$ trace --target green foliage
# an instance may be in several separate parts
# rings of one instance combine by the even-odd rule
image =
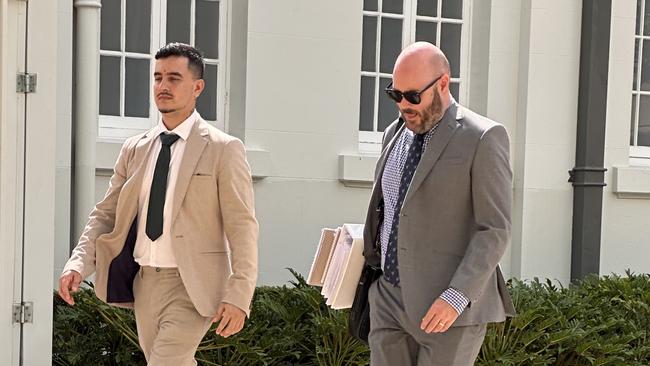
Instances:
[[[526,283],[516,280],[508,284],[519,315],[503,323],[490,325],[476,365],[509,365],[592,366],[618,365],[635,366],[650,365],[650,341],[647,336],[650,325],[650,276],[629,274],[625,276],[591,277],[567,288],[536,280]],[[259,287],[255,293],[253,311],[244,330],[235,336],[225,339],[209,331],[200,345],[196,356],[200,365],[329,365],[368,365],[369,348],[347,335],[347,312],[331,310],[325,305],[319,289],[307,285],[303,277],[291,270],[296,279],[287,286]],[[55,294],[53,356],[54,365],[145,365],[144,358],[138,348],[132,311],[108,306],[95,298],[91,289],[79,291],[75,297],[77,304],[73,307],[67,306]]]
[[[650,329],[650,276],[629,273],[624,277],[614,275],[601,277],[593,276],[566,288],[554,285],[551,281],[541,282],[536,279],[528,284],[515,280],[509,286],[518,313],[516,317],[500,324],[490,324],[476,365],[555,365],[559,366],[588,365],[616,365],[635,366],[650,365],[650,341],[647,334]]]
[[[69,366],[106,365],[114,366],[131,365],[145,365],[146,363],[137,343],[136,326],[131,310],[112,307],[98,300],[91,289],[84,289],[75,295],[75,307],[68,306],[58,295],[54,295],[53,365]]]
[[[213,331],[208,332],[198,348],[196,357],[200,365],[324,365],[367,365],[369,356],[368,348],[347,334],[347,312],[331,310],[325,304],[319,288],[307,285],[303,277],[291,269],[295,279],[289,286],[258,287],[253,300],[253,311],[243,330],[235,336],[227,338],[218,337]],[[55,295],[54,320],[54,365],[145,365],[144,357],[137,347],[137,338],[132,311],[111,307],[96,299],[92,290],[87,289],[75,294],[76,306],[70,307]]]

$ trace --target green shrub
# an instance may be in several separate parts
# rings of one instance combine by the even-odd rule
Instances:
[[[207,334],[199,346],[196,357],[201,365],[364,365],[368,363],[369,353],[368,348],[347,334],[347,312],[330,310],[325,304],[319,288],[307,285],[303,277],[291,270],[296,279],[289,286],[258,287],[253,300],[254,304],[251,316],[243,330],[235,336],[222,339],[212,331]],[[144,357],[137,347],[137,338],[132,311],[111,307],[96,299],[91,289],[84,289],[75,294],[76,305],[70,308],[55,294],[53,358],[55,365],[145,365]]]
[[[591,277],[567,288],[554,285],[549,281],[542,283],[536,279],[528,284],[516,280],[512,282],[510,290],[519,315],[504,323],[490,325],[477,364],[484,365],[608,365],[645,366],[650,365],[650,342],[647,335],[650,325],[650,276],[627,273],[626,277],[615,276]]]
[[[650,365],[650,342],[647,335],[650,325],[650,276],[629,274],[625,276],[591,277],[567,288],[536,280],[526,283],[515,280],[508,284],[519,316],[502,323],[490,324],[476,365],[629,365],[633,366]],[[197,351],[197,360],[204,365],[367,365],[369,357],[369,348],[350,337],[347,332],[347,312],[331,310],[325,305],[319,289],[307,285],[303,277],[292,271],[296,279],[287,286],[259,287],[255,293],[253,310],[245,328],[238,335],[225,339],[208,332]],[[53,361],[54,365],[145,365],[144,358],[138,348],[132,311],[107,306],[98,300],[89,288],[75,295],[77,306],[69,307],[55,295]]]
[[[116,365],[145,365],[146,363],[137,343],[136,327],[132,311],[109,306],[97,299],[91,289],[84,289],[75,294],[75,307],[68,306],[58,295],[54,295],[53,365]]]

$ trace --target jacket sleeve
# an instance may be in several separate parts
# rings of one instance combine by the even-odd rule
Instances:
[[[252,180],[249,166],[247,162],[243,143],[239,140],[231,140],[225,147],[220,159],[221,161],[218,174],[219,200],[223,217],[224,229],[231,255],[232,274],[228,280],[223,301],[239,307],[249,315],[251,303],[256,284],[258,269],[258,251],[257,244],[259,232],[258,222],[255,217]]]
[[[477,301],[503,255],[511,237],[512,174],[509,161],[509,143],[506,129],[501,125],[496,125],[485,131],[478,143],[471,169],[471,188],[474,219],[477,226],[477,230],[471,239],[463,258],[451,281],[450,286],[460,291],[468,297],[471,303]]]
[[[79,272],[84,279],[95,272],[95,249],[96,239],[101,235],[112,231],[114,227],[117,202],[123,185],[126,180],[127,154],[127,141],[122,147],[116,163],[114,167],[114,172],[110,180],[109,187],[104,197],[93,209],[78,242],[64,268],[63,271],[73,270]]]

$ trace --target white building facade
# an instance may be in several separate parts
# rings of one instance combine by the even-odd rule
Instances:
[[[578,0],[367,0],[359,1],[267,0],[68,0],[46,1],[3,0],[0,4],[0,174],[0,300],[0,365],[51,365],[52,289],[93,204],[103,196],[123,139],[152,127],[158,120],[150,90],[155,50],[170,41],[194,44],[206,53],[206,91],[199,101],[199,111],[209,122],[244,141],[253,173],[257,215],[260,223],[260,285],[285,283],[290,277],[288,267],[307,273],[322,228],[364,222],[382,130],[397,116],[395,106],[381,91],[390,81],[394,59],[404,46],[421,39],[438,44],[449,57],[452,69],[452,92],[460,103],[505,125],[510,133],[514,176],[513,239],[501,265],[508,276],[522,278],[551,278],[567,284],[571,278],[574,187],[567,180],[576,163],[583,2]],[[604,153],[604,187],[602,195],[600,242],[595,244],[599,273],[650,272],[650,55],[650,12],[640,0],[611,1]],[[11,316],[14,304],[32,303],[33,322],[18,324]],[[36,74],[35,92],[17,92],[17,74]]]

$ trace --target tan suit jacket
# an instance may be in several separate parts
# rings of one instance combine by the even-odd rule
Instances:
[[[191,300],[200,314],[207,317],[214,316],[220,302],[230,303],[249,313],[252,298],[256,284],[258,255],[257,251],[258,225],[254,213],[252,181],[243,143],[239,140],[220,131],[199,118],[195,123],[188,138],[177,180],[172,205],[172,222],[171,229],[172,245],[181,277]],[[79,271],[84,279],[96,271],[95,290],[97,297],[110,304],[125,307],[133,307],[133,280],[139,268],[133,257],[135,242],[139,194],[147,161],[155,137],[150,131],[128,139],[124,144],[117,160],[107,193],[94,209],[79,241],[64,269]]]
[[[470,299],[470,303],[453,325],[460,326],[504,321],[507,316],[513,316],[515,311],[498,264],[511,238],[512,174],[509,161],[509,143],[507,133],[503,126],[452,102],[422,156],[407,192],[401,209],[397,242],[400,279],[405,309],[412,319],[422,319],[433,302],[449,287],[457,289]],[[382,153],[377,163],[375,179],[364,232],[364,255],[368,264],[379,267],[380,261],[379,230],[382,218],[383,200],[381,179],[388,156],[405,127],[395,121],[386,129]]]

